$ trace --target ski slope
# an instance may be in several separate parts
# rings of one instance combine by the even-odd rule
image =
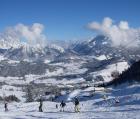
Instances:
[[[3,105],[0,106],[1,107],[0,112],[0,119],[121,119],[119,118],[126,119],[139,119],[140,107],[139,105],[131,105],[115,106],[109,107],[111,106],[102,107],[94,105],[93,106],[93,101],[87,101],[85,102],[80,102],[84,105],[81,105],[81,112],[79,113],[75,113],[74,111],[74,107],[72,102],[68,103],[67,104],[65,111],[66,112],[60,112],[59,109],[56,109],[55,106],[56,103],[52,102],[43,102],[44,106],[43,108],[44,112],[38,112],[38,108],[39,104],[38,102],[28,103],[9,104],[9,110],[8,112],[4,112],[3,109]]]
[[[80,108],[81,112],[79,113],[75,113],[74,110],[74,105],[72,101],[66,103],[66,105],[65,112],[60,112],[60,108],[57,109],[55,108],[56,104],[60,105],[60,102],[55,102],[47,101],[43,102],[43,112],[38,112],[38,110],[39,102],[25,103],[22,102],[18,103],[9,103],[8,105],[9,111],[5,113],[3,106],[4,106],[2,102],[0,104],[0,119],[121,119],[139,119],[140,117],[140,105],[139,107],[140,101],[140,86],[137,84],[129,86],[127,84],[120,86],[116,88],[112,88],[108,93],[103,93],[107,95],[107,98],[105,99],[102,98],[101,92],[96,92],[95,96],[91,97],[89,97],[89,99],[85,101],[80,101]],[[79,95],[80,90],[76,90],[69,95],[71,97]],[[119,99],[120,103],[115,103],[116,96]],[[90,90],[89,88],[86,90]]]

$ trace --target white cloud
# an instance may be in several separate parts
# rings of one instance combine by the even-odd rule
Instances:
[[[29,26],[22,24],[17,24],[16,26],[12,27],[8,27],[4,32],[0,33],[0,42],[1,46],[10,47],[18,47],[18,45],[20,45],[24,43],[25,44],[27,43],[28,45],[36,47],[44,47],[46,41],[46,37],[44,33],[43,35],[44,26],[43,25],[38,23],[34,23],[33,25]]]
[[[135,29],[134,28],[130,28],[128,22],[126,21],[120,21],[119,24],[112,24],[114,23],[112,19],[108,17],[107,17],[103,19],[102,23],[97,22],[93,22],[88,24],[88,28],[96,31],[99,33],[101,33],[106,36],[109,37],[112,42],[112,45],[117,47],[118,46],[123,46],[128,48],[133,47],[138,47],[140,44],[140,30],[139,28]]]
[[[119,28],[122,29],[129,29],[129,26],[127,21],[120,21]]]

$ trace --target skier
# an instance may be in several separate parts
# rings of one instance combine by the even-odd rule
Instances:
[[[63,99],[60,105],[61,109],[59,110],[64,112],[64,108],[66,105],[66,103],[64,103]]]
[[[58,109],[58,104],[56,104],[56,109]]]
[[[40,103],[39,108],[39,112],[43,112],[42,108],[43,104],[43,100],[41,98],[39,101]]]
[[[75,112],[80,112],[79,103],[78,97],[77,99],[76,97],[74,102],[75,106]]]
[[[8,106],[6,105],[8,105],[7,101],[4,105],[5,111],[8,111]]]

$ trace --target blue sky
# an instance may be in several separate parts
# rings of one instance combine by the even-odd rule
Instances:
[[[109,17],[115,21],[116,23],[122,20],[124,20],[128,21],[129,25],[132,27],[139,27],[140,25],[140,0],[0,0],[0,31],[2,32],[5,28],[9,26],[13,26],[19,23],[22,23],[26,25],[31,25],[36,22],[42,24],[46,27],[45,28],[44,32],[49,40],[66,40],[81,39],[88,38],[94,35],[94,32],[91,31],[86,28],[86,26],[89,22],[96,21],[100,22],[102,21],[104,17]]]

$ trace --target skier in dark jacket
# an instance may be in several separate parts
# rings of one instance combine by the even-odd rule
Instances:
[[[74,101],[75,107],[75,112],[80,112],[79,103],[78,97],[77,99],[76,97]]]
[[[8,107],[7,104],[8,106],[7,102],[4,104],[5,111],[8,111]]]
[[[58,109],[58,104],[56,104],[56,109]]]
[[[62,100],[61,104],[60,105],[61,109],[59,110],[64,112],[64,108],[66,105],[66,103]]]
[[[43,107],[43,100],[41,98],[39,101],[40,103],[39,108],[39,112],[43,112],[42,105]]]

